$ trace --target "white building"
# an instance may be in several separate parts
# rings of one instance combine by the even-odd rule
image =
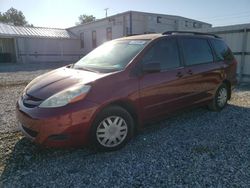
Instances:
[[[84,54],[88,53],[90,51],[97,46],[108,40],[119,38],[125,36],[138,34],[155,33],[160,33],[165,31],[176,30],[187,30],[195,28],[209,28],[212,26],[211,24],[179,16],[166,15],[162,14],[149,13],[132,11],[128,11],[92,22],[81,25],[76,26],[66,29],[73,33],[80,38],[81,42],[81,49]]]
[[[0,62],[20,62],[24,63],[31,62],[58,62],[62,61],[67,62],[74,62],[86,54],[99,45],[108,40],[114,39],[129,35],[151,33],[157,33],[172,30],[186,30],[194,28],[210,28],[211,24],[206,23],[191,19],[178,16],[148,13],[132,11],[128,11],[89,23],[65,29],[46,28],[38,27],[26,27],[14,26],[2,23],[0,23]]]
[[[45,28],[37,27],[27,27],[13,26],[8,24],[0,23],[0,62],[19,62],[23,63],[32,62],[53,62],[68,61],[70,62],[78,60],[81,56],[80,49],[80,43],[79,38],[69,31],[64,29]]]

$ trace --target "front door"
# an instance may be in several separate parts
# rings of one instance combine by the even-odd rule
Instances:
[[[160,63],[161,67],[161,71],[154,73],[143,73],[139,80],[140,88],[140,103],[144,121],[152,120],[174,111],[185,106],[186,102],[186,98],[185,85],[185,78],[186,76],[185,71],[180,60],[179,52],[176,40],[175,38],[170,38],[166,39],[162,39],[158,41],[147,51],[142,59],[141,64],[156,63]]]

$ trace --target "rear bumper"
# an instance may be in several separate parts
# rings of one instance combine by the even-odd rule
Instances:
[[[84,101],[80,106],[76,104],[75,106],[65,107],[54,109],[43,109],[39,108],[29,109],[22,105],[22,101],[18,101],[16,108],[16,115],[20,123],[20,129],[26,137],[38,144],[45,146],[52,147],[66,147],[79,146],[87,144],[89,140],[89,136],[90,128],[96,112],[97,108],[97,104],[90,102]]]

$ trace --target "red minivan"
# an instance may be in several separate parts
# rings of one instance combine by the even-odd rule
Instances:
[[[57,147],[76,146],[87,144],[92,144],[98,149],[107,151],[119,149],[126,144],[136,131],[142,129],[146,123],[164,118],[173,113],[184,108],[205,105],[217,112],[224,108],[231,96],[231,92],[236,83],[236,71],[237,63],[231,51],[221,38],[215,35],[203,33],[173,31],[160,34],[152,34],[132,36],[118,39],[105,43],[91,52],[74,64],[54,70],[38,77],[28,84],[17,103],[17,115],[22,132],[29,138],[35,142],[45,146]]]

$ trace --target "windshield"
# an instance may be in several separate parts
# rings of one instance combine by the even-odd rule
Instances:
[[[78,61],[78,62],[74,64],[74,68],[77,69],[82,69],[90,71],[99,72],[112,72],[116,71],[123,70],[130,61],[144,48],[148,41],[146,40],[122,40],[120,41],[113,41],[105,43],[94,50]]]

